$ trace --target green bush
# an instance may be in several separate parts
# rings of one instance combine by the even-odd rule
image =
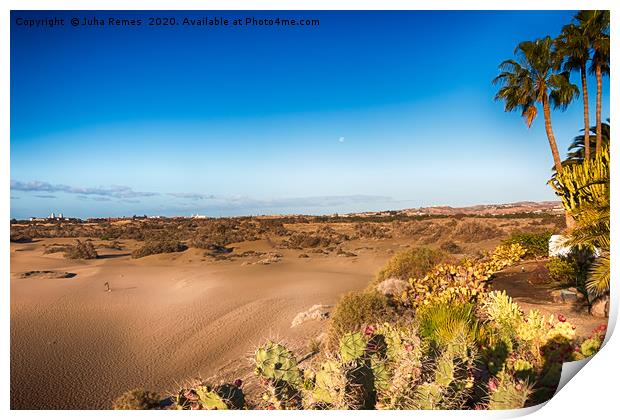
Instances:
[[[132,258],[141,258],[150,255],[166,253],[181,252],[186,250],[187,246],[179,242],[172,240],[162,240],[160,241],[149,241],[145,243],[142,247],[138,248],[132,252]]]
[[[549,272],[549,277],[551,281],[557,283],[574,285],[577,281],[580,270],[578,264],[573,259],[567,258],[554,257],[549,259],[546,265]]]
[[[388,319],[391,311],[387,298],[377,291],[366,291],[362,292],[351,292],[343,296],[333,310],[328,336],[328,345],[332,346],[337,344],[341,336],[347,333],[359,330],[365,325],[372,323],[380,322]]]
[[[551,236],[551,232],[542,232],[538,233],[532,232],[520,232],[518,233],[514,233],[507,239],[502,242],[505,244],[513,244],[517,243],[523,246],[526,250],[525,258],[544,257],[548,255],[549,240]]]
[[[417,278],[423,276],[438,264],[446,261],[446,255],[444,252],[424,247],[419,247],[405,250],[400,252],[391,258],[383,269],[380,271],[374,284],[376,284],[388,278],[397,278],[403,280],[407,280],[411,278]]]
[[[97,259],[98,255],[91,241],[83,241],[77,240],[75,244],[66,248],[64,255],[65,258],[72,259]]]

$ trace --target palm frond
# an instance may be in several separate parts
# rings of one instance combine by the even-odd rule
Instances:
[[[594,263],[590,272],[590,276],[586,284],[589,295],[590,294],[594,297],[598,297],[607,293],[610,288],[610,258],[609,254],[602,254]]]

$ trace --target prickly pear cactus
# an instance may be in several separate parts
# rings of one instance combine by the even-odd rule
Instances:
[[[329,360],[321,364],[320,369],[314,374],[314,385],[310,392],[308,404],[311,406],[323,406],[331,408],[340,409],[344,408],[346,380],[339,362],[333,360]]]
[[[373,356],[370,360],[370,368],[372,372],[374,379],[374,385],[378,392],[385,392],[389,389],[391,382],[391,373],[388,364],[385,360],[381,360],[378,356]]]
[[[175,407],[182,410],[187,409],[196,410],[203,409],[212,410],[241,409],[244,407],[245,399],[243,392],[240,387],[233,384],[222,384],[215,387],[208,385],[202,385],[189,389],[183,389],[175,396]]]
[[[346,406],[350,409],[373,409],[377,401],[377,394],[373,372],[371,368],[369,359],[359,359],[352,364],[344,365],[344,372],[346,380],[345,393],[347,397]]]
[[[526,382],[517,380],[502,372],[496,377],[490,378],[488,384],[489,400],[487,408],[490,410],[497,410],[516,409],[524,407],[532,393],[532,387]]]
[[[432,357],[431,370],[423,375],[428,379],[416,388],[413,405],[417,409],[461,409],[465,404],[473,390],[473,375],[475,358],[472,349],[467,344],[467,338],[457,336],[453,343],[435,351]]]
[[[455,370],[454,355],[447,351],[444,351],[439,357],[436,363],[435,378],[435,383],[439,386],[445,388],[451,385],[455,378]]]
[[[417,409],[430,410],[442,408],[440,405],[442,398],[442,388],[437,384],[433,382],[428,382],[419,385],[415,390],[415,395],[412,401],[412,408]]]
[[[302,374],[298,366],[297,361],[293,354],[285,346],[271,341],[257,349],[255,354],[256,374],[262,378],[263,384],[266,388],[263,398],[268,409],[298,409],[302,408],[302,399],[300,387],[303,385]]]
[[[361,333],[357,332],[353,333],[347,333],[341,338],[339,347],[341,360],[345,363],[352,362],[360,358],[364,355],[366,349],[367,343]]]
[[[297,361],[293,354],[284,346],[280,344],[272,342],[266,344],[258,348],[255,354],[256,373],[263,378],[274,381],[283,381],[293,386],[297,386],[301,385],[301,378],[300,371],[297,365]]]
[[[227,405],[223,398],[217,394],[214,390],[210,390],[206,387],[198,387],[196,391],[198,398],[199,403],[206,409],[228,409]]]

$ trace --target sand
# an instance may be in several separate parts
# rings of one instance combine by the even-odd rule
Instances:
[[[110,408],[111,401],[126,390],[139,387],[160,391],[172,390],[188,379],[217,374],[228,380],[248,375],[251,370],[248,359],[257,345],[268,338],[279,338],[303,353],[308,341],[319,334],[327,321],[313,320],[291,329],[291,322],[297,314],[316,304],[333,305],[344,292],[363,288],[389,257],[389,251],[358,250],[356,258],[310,254],[310,258],[298,258],[298,250],[274,250],[268,242],[244,243],[237,250],[276,251],[284,255],[280,262],[267,265],[253,264],[258,258],[217,261],[203,257],[203,251],[191,249],[182,253],[151,256],[137,260],[131,259],[127,251],[99,249],[100,259],[87,261],[65,260],[61,254],[43,254],[44,244],[71,243],[68,239],[46,239],[27,244],[11,244],[11,409],[93,409]],[[73,278],[43,278],[39,275],[20,279],[20,274],[32,270],[45,270],[75,273]],[[110,283],[112,292],[105,292],[104,282]]]

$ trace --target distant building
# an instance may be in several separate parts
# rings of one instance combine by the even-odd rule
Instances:
[[[64,217],[64,216],[62,212],[55,214],[57,213],[52,212],[47,218],[43,218],[40,220],[51,221],[56,221],[69,220],[69,218]],[[39,219],[37,218],[30,218],[33,219]]]

